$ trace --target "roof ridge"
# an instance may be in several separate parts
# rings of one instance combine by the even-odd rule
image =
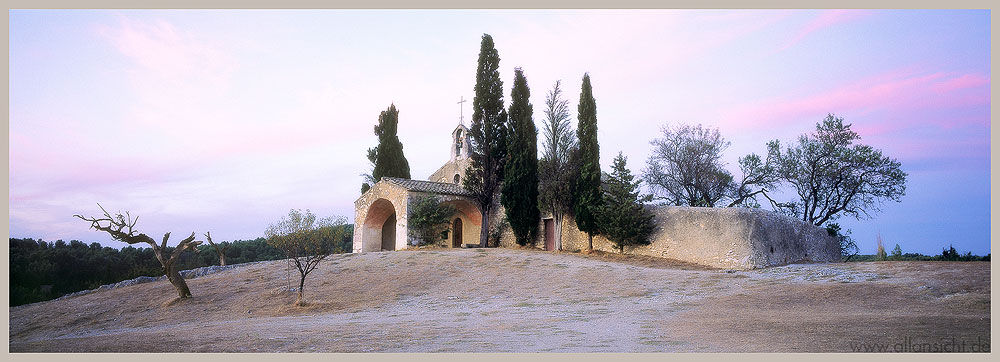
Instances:
[[[405,188],[412,191],[421,192],[427,192],[448,194],[461,195],[467,195],[471,194],[460,185],[451,183],[425,180],[407,179],[392,177],[382,177],[382,180]]]

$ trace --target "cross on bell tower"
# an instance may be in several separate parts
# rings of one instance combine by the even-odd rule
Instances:
[[[464,125],[464,118],[463,103],[465,103],[464,97],[461,97],[460,95],[460,101],[456,103],[460,105],[460,124],[463,125]]]

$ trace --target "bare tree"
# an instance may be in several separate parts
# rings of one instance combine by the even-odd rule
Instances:
[[[219,256],[220,266],[226,266],[226,255],[225,253],[232,244],[230,243],[224,242],[220,244],[215,244],[212,240],[209,232],[206,232],[205,235],[209,244],[213,246],[217,252]]]
[[[287,216],[278,222],[270,225],[265,232],[268,244],[282,251],[285,256],[289,259],[300,273],[300,280],[296,305],[300,306],[304,305],[303,294],[305,280],[308,274],[317,268],[320,262],[333,252],[337,244],[343,237],[345,230],[343,226],[347,221],[343,218],[327,218],[319,219],[307,209],[304,213],[299,210],[292,209]]]
[[[188,298],[192,296],[185,281],[177,269],[175,263],[185,250],[197,251],[196,247],[203,242],[194,240],[195,236],[194,232],[188,237],[180,241],[176,248],[171,252],[169,256],[165,255],[168,249],[166,245],[171,232],[165,233],[159,246],[151,237],[141,233],[136,234],[134,227],[138,219],[138,216],[133,219],[127,211],[124,215],[119,211],[114,217],[99,204],[98,205],[104,213],[104,217],[84,217],[80,215],[73,216],[92,223],[91,228],[109,233],[113,239],[130,244],[145,243],[149,244],[152,248],[156,257],[161,264],[165,274],[178,293],[179,298]]]
[[[675,205],[713,207],[725,196],[734,177],[724,168],[721,159],[721,153],[731,144],[720,135],[718,129],[704,128],[700,125],[695,126],[681,125],[676,128],[662,127],[663,138],[655,139],[650,143],[654,146],[653,152],[647,162],[647,168],[644,173],[644,179],[658,198]]]
[[[780,182],[777,167],[779,153],[777,141],[768,142],[768,152],[764,158],[752,153],[738,159],[742,177],[737,180],[726,170],[721,158],[722,152],[730,145],[715,128],[704,128],[700,125],[692,126],[682,124],[674,128],[663,127],[663,138],[654,139],[651,143],[654,147],[643,176],[652,191],[669,204],[708,207],[722,206],[755,208],[760,206],[756,196],[763,196],[777,209],[781,204],[775,202],[768,193],[776,188]]]

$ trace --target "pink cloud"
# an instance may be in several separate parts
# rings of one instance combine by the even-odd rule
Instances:
[[[945,93],[968,88],[973,88],[988,85],[990,81],[989,77],[981,74],[966,74],[959,77],[948,80],[935,86],[935,90],[941,93]]]
[[[890,111],[898,113],[924,109],[944,109],[989,104],[989,78],[980,74],[969,74],[957,75],[941,72],[921,75],[910,68],[904,68],[849,83],[819,93],[808,95],[791,94],[741,105],[722,112],[722,123],[735,128],[745,127],[749,120],[755,127],[776,128],[798,121],[819,119],[828,113],[850,113],[859,115],[879,111]],[[935,123],[940,126],[954,125],[949,121],[942,120]]]
[[[814,32],[839,24],[864,17],[872,13],[866,10],[825,10],[816,17],[802,27],[798,33],[781,47],[779,51],[792,47]]]
[[[237,65],[235,60],[209,43],[179,29],[172,24],[162,20],[146,21],[134,20],[121,15],[118,26],[101,26],[97,28],[98,33],[109,39],[116,49],[139,65],[139,69],[132,72],[140,71],[145,75],[156,75],[156,83],[169,83],[178,82],[188,79],[200,79],[204,81],[223,82]]]

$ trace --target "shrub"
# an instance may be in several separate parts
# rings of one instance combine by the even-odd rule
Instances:
[[[949,249],[942,249],[942,254],[938,258],[939,260],[950,261],[955,261],[959,260],[959,254],[953,245],[949,245]]]
[[[843,233],[840,225],[836,223],[829,223],[826,227],[828,234],[838,240],[842,258],[844,262],[850,261],[854,257],[858,255],[859,249],[856,244],[856,243],[850,236],[851,231],[847,230]]]
[[[451,217],[455,214],[456,209],[450,205],[442,204],[436,196],[423,196],[415,199],[410,203],[408,219],[409,225],[409,236],[415,239],[414,245],[432,244],[440,241],[444,232],[450,230],[450,223]]]

